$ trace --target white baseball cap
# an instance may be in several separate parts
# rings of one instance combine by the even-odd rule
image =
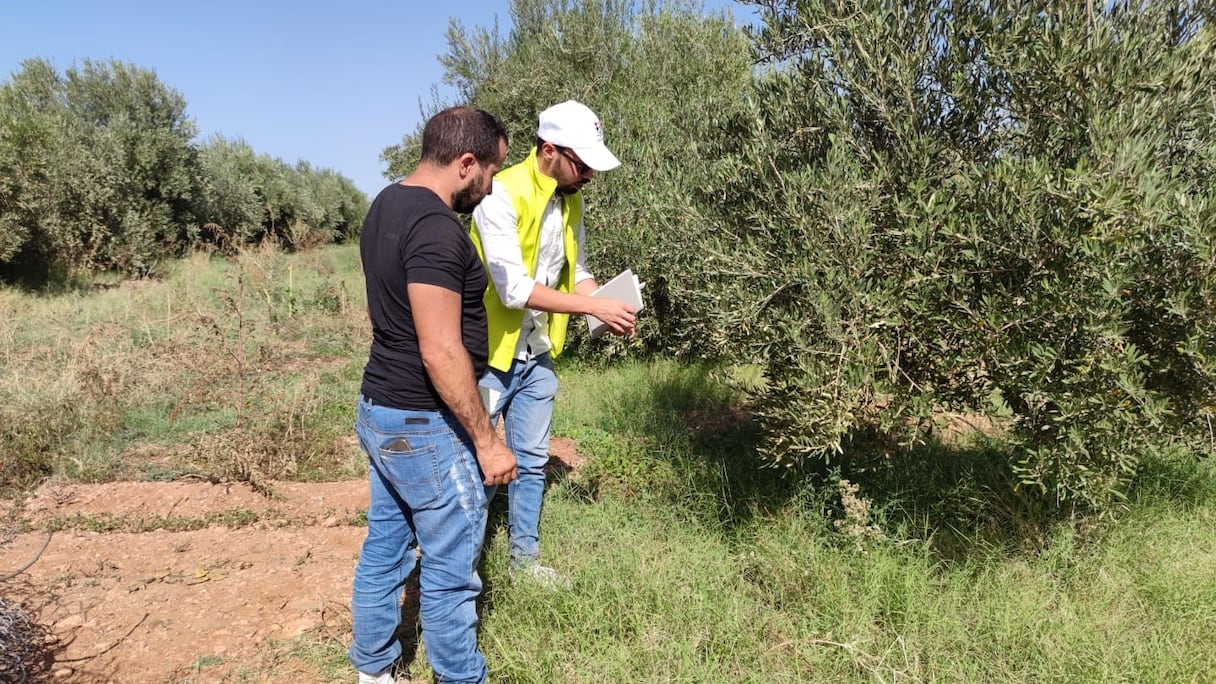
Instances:
[[[588,167],[599,172],[611,170],[619,166],[620,162],[604,143],[603,127],[599,119],[588,107],[574,100],[569,100],[549,107],[539,114],[538,138],[557,146],[572,149]]]

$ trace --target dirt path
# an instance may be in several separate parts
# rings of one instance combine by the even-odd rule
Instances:
[[[68,682],[326,682],[318,666],[290,652],[302,639],[345,643],[349,635],[349,587],[365,529],[359,521],[368,501],[365,480],[329,483],[278,483],[270,499],[239,484],[121,482],[99,485],[44,487],[25,506],[20,516],[29,530],[0,542],[0,577],[34,559],[47,537],[44,528],[57,528],[40,557],[26,572],[0,585],[0,595],[23,604],[57,637],[53,679]],[[554,457],[567,464],[578,460],[569,444],[554,439]]]

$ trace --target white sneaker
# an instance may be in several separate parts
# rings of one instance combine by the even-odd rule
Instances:
[[[512,565],[509,569],[509,575],[513,581],[531,584],[552,591],[571,589],[571,582],[569,578],[561,574],[552,568],[544,566],[536,562],[520,566]]]
[[[372,675],[361,672],[358,673],[358,684],[396,684],[395,678],[392,673],[390,668],[376,675]]]

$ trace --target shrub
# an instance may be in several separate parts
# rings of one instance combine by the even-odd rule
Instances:
[[[163,258],[179,256],[201,240],[231,251],[246,243],[268,239],[295,250],[355,237],[368,202],[348,178],[300,161],[293,167],[277,159],[255,154],[243,141],[229,142],[218,136],[200,148],[192,142],[196,132],[182,96],[144,68],[116,61],[101,63],[86,60],[61,75],[45,60],[28,60],[0,90],[0,277],[40,285],[49,280],[111,270],[127,276],[151,276]]]
[[[185,115],[185,100],[146,69],[116,61],[103,63],[86,60],[61,76],[44,60],[29,60],[0,91],[0,178],[0,261],[0,267],[35,274],[51,272],[58,265],[73,271],[112,269],[135,275],[149,274],[159,259],[184,245],[196,170],[191,140],[195,133],[193,121]]]
[[[232,254],[243,245],[270,240],[291,249],[305,249],[333,242],[341,242],[356,236],[367,208],[367,199],[347,178],[327,169],[315,169],[303,160],[292,166],[279,159],[257,153],[243,140],[230,141],[215,135],[202,148],[200,154],[205,182],[195,211],[204,229],[201,238]]]
[[[1213,178],[1213,51],[1216,31],[1191,3],[1110,4],[1098,9],[1042,3],[817,2],[762,3],[764,26],[755,35],[758,55],[769,68],[758,77],[753,107],[722,134],[714,180],[698,198],[702,229],[687,243],[705,259],[677,259],[672,278],[700,279],[707,291],[688,318],[687,337],[720,342],[726,355],[764,365],[767,383],[757,401],[768,458],[782,465],[835,457],[860,438],[882,447],[865,452],[880,457],[920,439],[941,408],[993,415],[1017,448],[1012,467],[1024,488],[1062,504],[1106,510],[1121,498],[1141,458],[1168,441],[1206,436],[1213,406],[1216,303]]]

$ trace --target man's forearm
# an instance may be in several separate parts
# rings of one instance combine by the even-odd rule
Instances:
[[[463,346],[458,345],[454,347],[445,345],[436,349],[422,349],[422,357],[427,374],[444,404],[453,414],[473,441],[476,447],[481,447],[492,439],[492,429],[478,390],[471,363]]]
[[[596,290],[595,280],[587,279],[576,284],[575,293],[565,293],[537,283],[527,301],[527,308],[548,313],[585,314],[592,313],[593,300],[588,296]]]
[[[505,485],[517,476],[517,459],[495,434],[481,401],[469,354],[463,345],[461,326],[461,297],[459,292],[431,284],[411,283],[407,287],[418,339],[420,354],[426,373],[444,405],[451,411],[472,440],[477,461],[487,485]]]
[[[592,278],[589,277],[579,281],[575,285],[575,292],[576,294],[589,296],[599,288],[598,283]]]

